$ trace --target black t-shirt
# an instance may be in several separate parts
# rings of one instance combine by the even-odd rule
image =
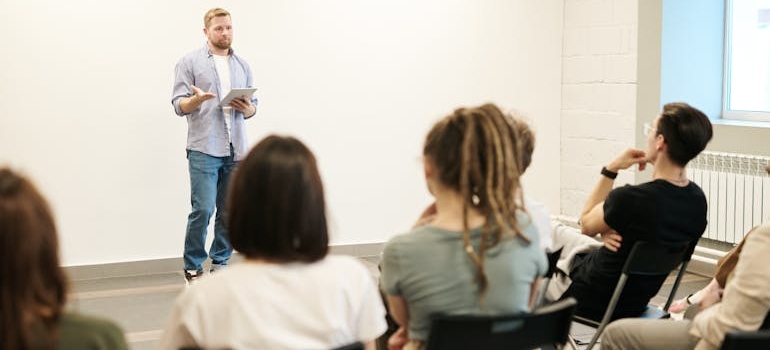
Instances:
[[[684,187],[676,186],[664,180],[656,180],[638,185],[629,185],[611,190],[604,204],[604,221],[624,238],[618,252],[612,252],[604,247],[580,257],[570,273],[572,284],[563,296],[574,296],[578,301],[576,314],[599,321],[606,309],[629,253],[635,242],[640,240],[667,243],[691,242],[700,238],[706,228],[707,205],[705,196],[699,186],[692,182]],[[648,302],[658,292],[666,277],[634,277],[628,280],[612,318],[634,317],[643,312]]]

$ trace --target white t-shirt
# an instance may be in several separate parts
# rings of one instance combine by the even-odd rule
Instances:
[[[552,231],[550,215],[548,208],[542,203],[536,201],[524,195],[524,205],[527,212],[531,218],[540,235],[540,245],[544,250],[551,248],[552,242]]]
[[[219,80],[219,90],[220,94],[219,99],[224,97],[231,91],[230,67],[229,62],[230,56],[213,55],[215,66]],[[232,106],[224,106],[223,111],[227,132],[232,143],[231,129]]]
[[[160,344],[160,349],[178,349],[184,346],[195,346],[210,349],[329,349],[359,341],[368,342],[378,337],[386,331],[384,307],[371,273],[354,257],[330,255],[318,262],[309,264],[302,263],[274,264],[244,262],[204,277],[188,288],[177,298]]]

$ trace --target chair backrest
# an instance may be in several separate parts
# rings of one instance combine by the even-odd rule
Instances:
[[[563,250],[563,247],[555,251],[546,251],[546,254],[548,262],[548,269],[545,275],[541,280],[533,306],[536,308],[540,306],[544,303],[547,290],[551,280],[557,269],[556,265],[560,257]]]
[[[680,269],[664,306],[662,310],[667,311],[673,301],[678,288],[694,250],[697,245],[697,240],[694,240],[688,244],[682,243],[673,245],[644,241],[639,241],[635,243],[623,269],[623,273],[630,275],[644,275],[648,276],[663,275],[667,275],[681,263]]]
[[[531,349],[550,344],[564,344],[567,340],[572,318],[577,303],[574,298],[567,298],[558,302],[541,307],[532,312],[513,315],[486,316],[480,315],[462,315],[442,316],[434,318],[426,346],[426,350],[485,349],[491,350],[500,349],[512,350],[523,349]]]
[[[770,349],[770,331],[766,330],[760,330],[756,331],[742,331],[730,332],[726,334],[720,349],[723,350],[765,350]]]
[[[585,350],[591,350],[598,340],[602,332],[611,320],[618,302],[628,279],[632,275],[651,276],[660,276],[667,275],[681,263],[679,271],[666,303],[662,311],[658,313],[651,313],[654,318],[668,317],[667,310],[672,301],[693,251],[697,242],[685,243],[675,245],[644,241],[637,241],[632,248],[622,270],[621,274],[607,308],[600,322],[575,316],[575,320],[581,323],[596,327],[597,329]]]
[[[637,241],[634,245],[627,259],[622,272],[631,275],[644,275],[648,276],[667,275],[684,261],[689,261],[691,254],[687,254],[693,244],[686,243],[673,245],[647,241]]]

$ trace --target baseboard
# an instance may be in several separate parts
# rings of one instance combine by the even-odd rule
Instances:
[[[117,277],[180,272],[183,262],[181,257],[170,258],[136,261],[63,267],[71,280],[84,280]],[[378,256],[384,246],[384,241],[380,243],[372,243],[341,245],[334,245],[329,247],[332,254],[347,255],[359,257],[365,257]],[[242,261],[242,256],[234,252],[231,262]]]

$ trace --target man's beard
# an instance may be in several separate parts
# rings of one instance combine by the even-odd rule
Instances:
[[[212,41],[212,45],[217,48],[220,49],[225,50],[229,50],[231,45],[231,41],[225,40],[219,40],[221,41],[213,42]]]

